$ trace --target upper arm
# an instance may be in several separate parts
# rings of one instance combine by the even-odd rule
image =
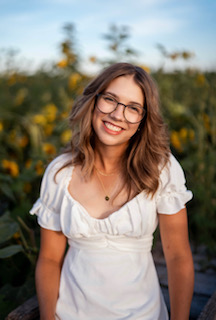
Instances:
[[[43,258],[50,260],[51,260],[56,263],[61,265],[63,261],[65,253],[67,240],[63,233],[59,231],[55,231],[42,228],[41,229],[41,235],[40,250],[39,259]]]
[[[159,224],[160,232],[165,258],[167,262],[173,259],[185,257],[191,252],[190,247],[188,233],[188,226],[187,213],[186,208],[182,208],[178,213],[171,215],[159,214]]]

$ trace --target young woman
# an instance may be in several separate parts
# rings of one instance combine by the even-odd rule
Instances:
[[[172,320],[188,320],[193,288],[193,262],[188,237],[187,217],[185,203],[191,199],[192,193],[186,190],[184,174],[179,164],[170,152],[166,130],[160,114],[157,89],[151,77],[141,68],[125,63],[119,63],[109,67],[87,86],[82,96],[73,106],[70,117],[70,122],[73,134],[70,146],[64,153],[51,162],[46,171],[43,178],[40,198],[31,209],[31,214],[36,214],[41,228],[41,246],[36,271],[36,284],[40,310],[41,320],[59,319],[64,320],[121,320],[125,319],[136,320],[168,320],[167,310],[161,293],[151,252],[153,234],[159,221],[160,231],[167,266]],[[67,241],[69,246],[65,256]]]

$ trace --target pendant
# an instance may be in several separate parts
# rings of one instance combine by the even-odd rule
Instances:
[[[105,196],[105,200],[108,201],[109,201],[110,198],[107,196]]]

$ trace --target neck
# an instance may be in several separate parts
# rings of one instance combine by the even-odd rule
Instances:
[[[122,148],[118,146],[97,146],[95,149],[95,167],[105,173],[109,174],[115,172],[117,172],[121,167],[123,155],[125,151],[125,147],[123,152]]]

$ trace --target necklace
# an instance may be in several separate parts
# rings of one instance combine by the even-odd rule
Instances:
[[[105,200],[108,201],[110,200],[110,197],[108,196],[103,183],[99,175],[99,173],[98,168],[97,170],[95,166],[96,171],[97,175],[97,176],[102,187],[105,194]]]
[[[111,173],[107,174],[103,172],[96,168],[96,166],[94,166],[97,172],[98,173],[103,176],[112,176],[116,174],[116,172]]]

